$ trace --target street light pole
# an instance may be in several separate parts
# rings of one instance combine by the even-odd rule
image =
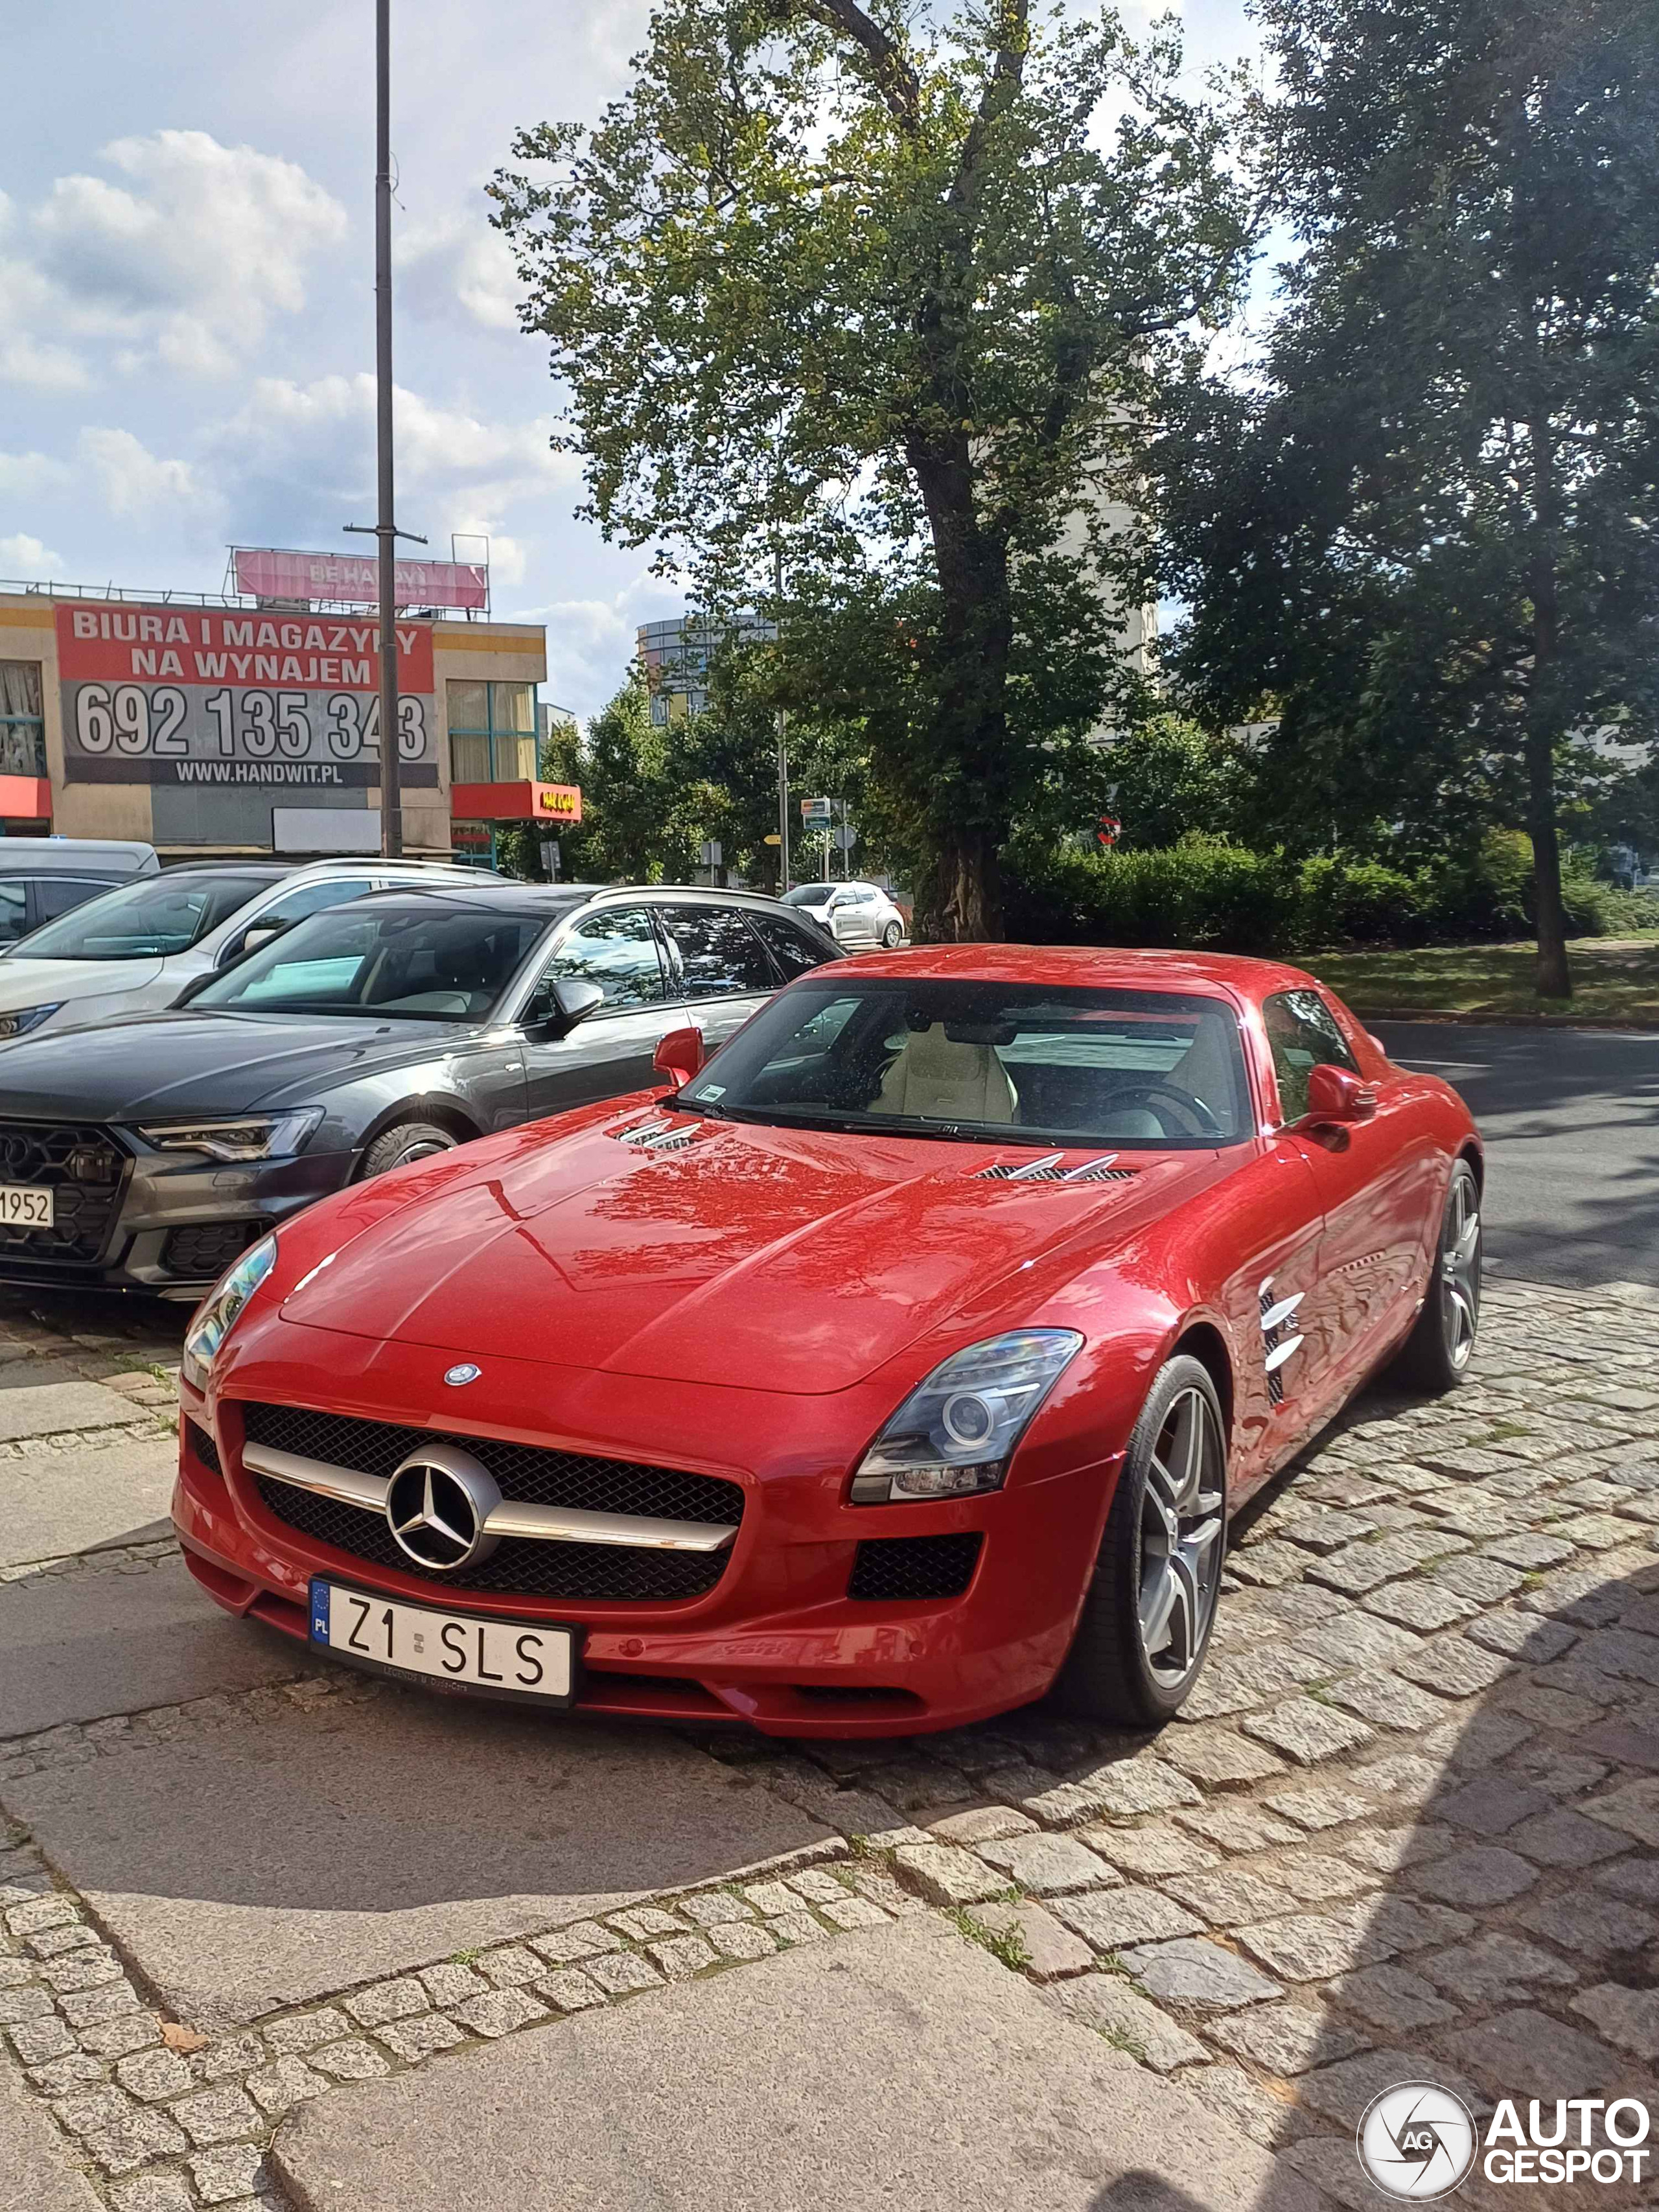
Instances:
[[[377,434],[377,534],[379,600],[382,854],[395,858],[402,854],[398,663],[395,602],[395,525],[393,451],[392,314],[391,259],[392,165],[390,128],[390,0],[376,0],[376,159],[375,204]]]
[[[345,525],[353,534],[373,534],[377,538],[379,610],[381,852],[392,859],[402,854],[398,654],[396,615],[396,539],[402,535],[424,545],[426,538],[398,531],[394,520],[392,247],[391,218],[392,186],[390,112],[390,0],[376,0],[376,136],[375,234],[377,521],[372,529]]]

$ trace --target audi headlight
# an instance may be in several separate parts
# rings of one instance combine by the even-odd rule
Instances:
[[[138,1126],[137,1133],[145,1142],[160,1151],[199,1152],[222,1162],[239,1163],[286,1157],[298,1152],[321,1121],[323,1109],[313,1108],[274,1115]]]
[[[46,1003],[0,1013],[0,1040],[15,1038],[27,1034],[39,1027],[60,1010],[64,1002]]]
[[[1000,1488],[1015,1447],[1049,1389],[1085,1341],[1081,1334],[1069,1329],[1039,1328],[1013,1332],[967,1347],[942,1362],[904,1401],[866,1452],[853,1479],[851,1502],[864,1504],[955,1497]]]
[[[181,1365],[185,1378],[198,1389],[205,1389],[213,1361],[253,1293],[273,1268],[277,1253],[275,1236],[267,1236],[234,1263],[198,1310],[185,1337]]]

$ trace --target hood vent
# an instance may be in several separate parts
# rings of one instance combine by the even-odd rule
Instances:
[[[1114,1166],[1116,1155],[1105,1155],[1070,1168],[1063,1166],[1064,1154],[1056,1153],[1020,1163],[998,1162],[979,1171],[975,1179],[1004,1182],[1081,1184],[1106,1182],[1133,1180],[1138,1170]]]
[[[658,1152],[675,1152],[684,1149],[708,1133],[708,1124],[698,1122],[687,1123],[656,1118],[611,1130],[610,1133],[628,1146]]]

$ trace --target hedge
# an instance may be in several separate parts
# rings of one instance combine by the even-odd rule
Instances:
[[[1530,842],[1514,833],[1496,833],[1472,863],[1407,872],[1376,861],[1322,856],[1296,862],[1279,852],[1259,853],[1221,841],[1192,837],[1170,848],[1108,854],[1014,845],[1005,857],[1006,930],[1016,942],[1099,944],[1267,953],[1310,952],[1346,945],[1413,945],[1429,943],[1496,941],[1527,937],[1532,932]],[[1571,933],[1587,937],[1659,927],[1659,896],[1619,890],[1582,872],[1565,873],[1563,892]]]

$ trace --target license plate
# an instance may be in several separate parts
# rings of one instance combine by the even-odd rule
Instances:
[[[313,1577],[310,1588],[310,1642],[360,1663],[430,1680],[434,1685],[566,1705],[574,1695],[576,1638],[569,1628],[431,1609],[367,1594]]]
[[[54,1193],[51,1187],[0,1184],[0,1226],[51,1230],[55,1224]]]

